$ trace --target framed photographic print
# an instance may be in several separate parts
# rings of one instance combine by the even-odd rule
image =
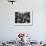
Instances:
[[[32,24],[32,11],[28,11],[30,10],[26,11],[15,11],[15,25],[18,26],[31,26]]]

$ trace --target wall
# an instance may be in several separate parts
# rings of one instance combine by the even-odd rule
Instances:
[[[25,32],[30,34],[32,39],[35,40],[39,41],[41,40],[45,41],[43,40],[46,40],[46,35],[45,37],[46,33],[46,1],[44,0],[17,0],[16,3],[15,2],[13,6],[10,2],[7,2],[7,0],[0,0],[0,40],[9,40],[13,39],[14,40],[17,36],[18,32]],[[33,25],[31,26],[15,26],[14,23],[14,16],[15,18],[14,14],[16,10],[21,10],[19,9],[29,10],[33,10]]]

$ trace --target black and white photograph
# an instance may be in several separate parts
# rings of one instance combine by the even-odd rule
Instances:
[[[15,14],[15,25],[21,25],[19,26],[24,25],[32,25],[32,12],[29,11],[25,12],[20,12],[16,11]]]

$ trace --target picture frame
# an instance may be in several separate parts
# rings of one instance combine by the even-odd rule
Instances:
[[[28,10],[16,10],[15,13],[15,26],[32,26],[33,22],[33,11],[31,10],[32,11]]]

